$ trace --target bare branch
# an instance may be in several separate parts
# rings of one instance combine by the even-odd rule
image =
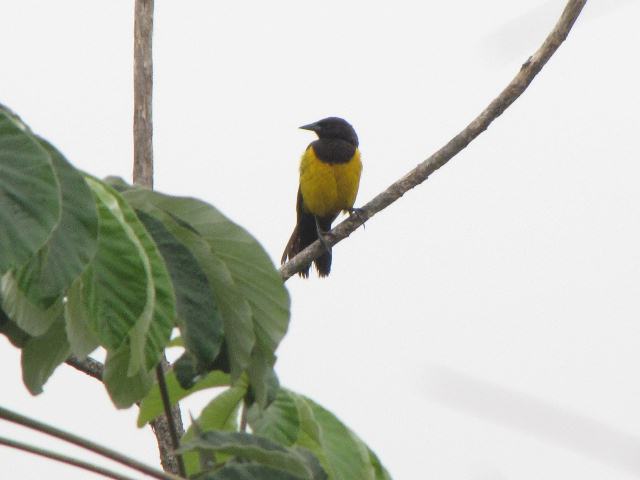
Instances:
[[[352,215],[333,229],[326,239],[331,246],[347,237],[367,220],[397,200],[408,191],[425,181],[428,177],[462,150],[479,135],[521,95],[566,38],[587,0],[569,0],[559,20],[540,48],[523,64],[519,72],[507,86],[471,123],[444,146],[369,202],[360,210],[358,215]],[[324,246],[317,240],[283,266],[280,270],[282,278],[286,280],[303,269],[324,252]]]
[[[100,381],[102,381],[104,369],[104,365],[100,362],[88,357],[86,359],[82,360],[72,355],[67,359],[65,363],[90,376]]]
[[[153,188],[153,149],[152,98],[153,76],[152,49],[153,18],[154,0],[135,0],[134,38],[134,159],[133,180],[135,184],[141,185],[149,188]]]
[[[134,158],[133,183],[153,189],[153,133],[152,110],[153,69],[152,46],[154,0],[135,0],[134,36]],[[159,417],[150,423],[156,437],[163,467],[167,471],[185,475],[184,465],[181,458],[173,453],[177,437],[184,433],[179,405],[171,407],[166,405],[167,416]],[[162,377],[162,368],[168,366],[168,362],[163,357],[162,366],[157,370]]]

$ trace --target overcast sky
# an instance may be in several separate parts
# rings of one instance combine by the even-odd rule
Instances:
[[[567,40],[522,97],[480,137],[441,170],[336,247],[330,278],[287,281],[293,304],[290,330],[280,349],[277,370],[283,385],[309,396],[335,413],[374,449],[395,478],[452,480],[631,479],[640,477],[640,215],[639,92],[640,0],[591,0]],[[348,119],[359,133],[364,168],[357,205],[364,203],[440,147],[477,115],[504,87],[553,26],[566,2],[537,0],[435,1],[156,1],[154,122],[157,190],[206,199],[257,237],[277,262],[294,225],[298,159],[313,135],[296,127],[333,114]],[[60,148],[74,165],[97,176],[118,175],[130,179],[132,152],[132,1],[5,1],[0,9],[0,101],[15,110],[38,133]],[[119,449],[149,463],[158,463],[154,436],[134,426],[136,410],[114,411],[102,386],[65,366],[58,369],[38,398],[31,398],[20,381],[19,352],[0,338],[1,404]],[[0,447],[0,465],[15,479],[91,479],[87,473]],[[0,435],[36,442],[65,452],[73,449],[0,422]],[[211,394],[205,392],[185,406],[196,414]]]

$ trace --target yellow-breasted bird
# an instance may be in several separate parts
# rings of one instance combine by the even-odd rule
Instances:
[[[341,211],[352,211],[358,190],[362,168],[357,134],[352,126],[345,120],[337,117],[329,117],[299,128],[315,132],[319,138],[308,146],[301,159],[300,166],[300,180],[297,198],[297,223],[280,260],[284,263],[318,239],[323,240],[322,235],[331,229],[331,224]],[[327,276],[330,272],[332,259],[331,250],[327,248],[326,252],[313,261],[321,277]],[[309,265],[299,273],[303,277],[309,277]]]

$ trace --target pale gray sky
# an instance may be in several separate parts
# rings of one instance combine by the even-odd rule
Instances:
[[[374,449],[395,478],[452,480],[629,479],[640,477],[640,346],[640,198],[638,22],[640,2],[636,0],[592,0],[562,47],[523,96],[495,124],[449,164],[335,248],[332,276],[325,280],[293,278],[287,283],[293,302],[291,328],[279,352],[277,370],[284,385],[309,396],[335,413]],[[298,157],[313,136],[296,127],[332,114],[348,118],[360,136],[364,170],[357,205],[365,202],[445,143],[495,97],[550,30],[565,2],[540,0],[434,1],[194,1],[173,2],[158,0],[154,49],[156,188],[164,192],[205,198],[255,235],[276,262],[294,224]],[[20,114],[33,129],[59,147],[76,166],[98,176],[130,176],[132,149],[132,2],[71,0],[51,2],[21,0],[1,6],[0,100]],[[2,338],[0,344],[3,390],[1,404],[117,448],[144,461],[158,462],[152,434],[134,427],[135,410],[115,412],[102,386],[66,367],[59,368],[38,398],[29,397],[19,378],[19,353]],[[12,478],[89,479],[89,474],[1,448],[0,465],[11,465]],[[33,434],[0,423],[0,435],[36,441]],[[187,406],[196,413],[207,399],[202,393]],[[42,445],[69,452],[68,447],[37,437]]]

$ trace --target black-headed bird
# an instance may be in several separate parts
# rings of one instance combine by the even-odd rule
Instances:
[[[326,252],[313,261],[321,278],[330,274],[332,255],[322,235],[331,229],[331,225],[341,211],[352,212],[358,190],[362,168],[357,134],[352,126],[345,120],[337,117],[329,117],[299,128],[312,131],[318,135],[318,139],[310,143],[302,156],[300,164],[300,176],[296,207],[297,213],[297,223],[281,257],[282,264],[293,257],[316,240],[320,239],[325,246]],[[308,277],[310,264],[299,273],[302,277]]]

